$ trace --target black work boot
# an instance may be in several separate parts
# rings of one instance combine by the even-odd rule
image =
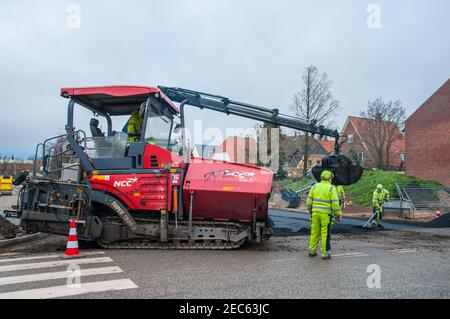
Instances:
[[[331,254],[327,253],[325,254],[321,254],[322,261],[323,260],[327,260],[331,259]]]

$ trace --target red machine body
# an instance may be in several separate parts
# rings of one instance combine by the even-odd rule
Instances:
[[[181,178],[181,170],[186,166],[182,157],[169,151],[155,145],[147,144],[145,148],[143,160],[143,164],[144,170],[148,170],[148,173],[144,173],[104,174],[100,171],[94,173],[89,179],[93,190],[98,190],[112,194],[121,200],[130,210],[139,211],[150,211],[171,210],[173,205],[172,194],[171,190],[173,186],[180,186]]]
[[[267,169],[254,166],[202,159],[198,159],[194,158],[189,166],[184,184],[183,191],[185,210],[188,211],[191,203],[191,197],[193,200],[193,217],[197,219],[211,219],[223,221],[229,221],[250,222],[254,220],[266,220],[268,209],[268,195],[271,190],[271,186],[273,175],[271,171]]]
[[[269,169],[248,165],[196,158],[192,158],[188,167],[182,191],[184,208],[187,213],[190,208],[191,191],[193,195],[192,216],[196,219],[248,222],[266,219],[268,210],[268,194],[270,193],[273,174]],[[93,190],[103,191],[112,194],[121,200],[131,211],[148,211],[173,210],[174,202],[172,188],[180,185],[181,179],[181,171],[186,165],[182,157],[157,146],[153,145],[146,145],[144,156],[144,169],[156,170],[148,173],[138,174],[104,174],[96,171],[89,179]]]

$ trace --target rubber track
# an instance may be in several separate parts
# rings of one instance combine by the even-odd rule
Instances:
[[[228,250],[237,249],[242,246],[246,239],[246,237],[237,243],[227,242],[220,240],[212,240],[205,242],[204,239],[195,241],[171,242],[165,243],[153,241],[149,241],[148,239],[132,239],[128,241],[121,241],[110,243],[105,243],[98,240],[97,242],[102,248],[109,249],[142,249],[165,250]],[[222,224],[204,222],[202,223],[195,223],[194,226],[209,227],[228,227],[232,226],[234,229],[238,230],[242,229],[241,225],[232,223]]]

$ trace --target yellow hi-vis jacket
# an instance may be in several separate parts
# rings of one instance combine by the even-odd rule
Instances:
[[[338,185],[337,187],[336,185],[336,190],[338,195],[338,199],[342,201],[346,200],[345,199],[345,191],[342,185]]]
[[[309,211],[313,213],[317,213],[326,214],[337,217],[341,217],[342,213],[340,208],[339,201],[336,189],[337,188],[327,181],[321,181],[320,183],[316,184],[311,188],[306,204]]]
[[[373,201],[373,207],[378,208],[380,208],[383,204],[385,200],[389,199],[389,193],[386,189],[382,189],[379,193],[378,190],[376,190],[374,191],[373,196],[372,203]]]
[[[143,121],[139,114],[139,111],[134,111],[131,116],[128,125],[128,141],[131,142],[139,142],[141,138],[142,129]]]

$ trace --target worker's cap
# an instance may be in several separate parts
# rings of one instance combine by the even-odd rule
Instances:
[[[377,187],[377,189],[383,189],[383,185],[382,184],[378,184]]]
[[[321,175],[321,179],[324,180],[331,180],[333,177],[333,173],[330,171],[326,170],[322,172]]]

